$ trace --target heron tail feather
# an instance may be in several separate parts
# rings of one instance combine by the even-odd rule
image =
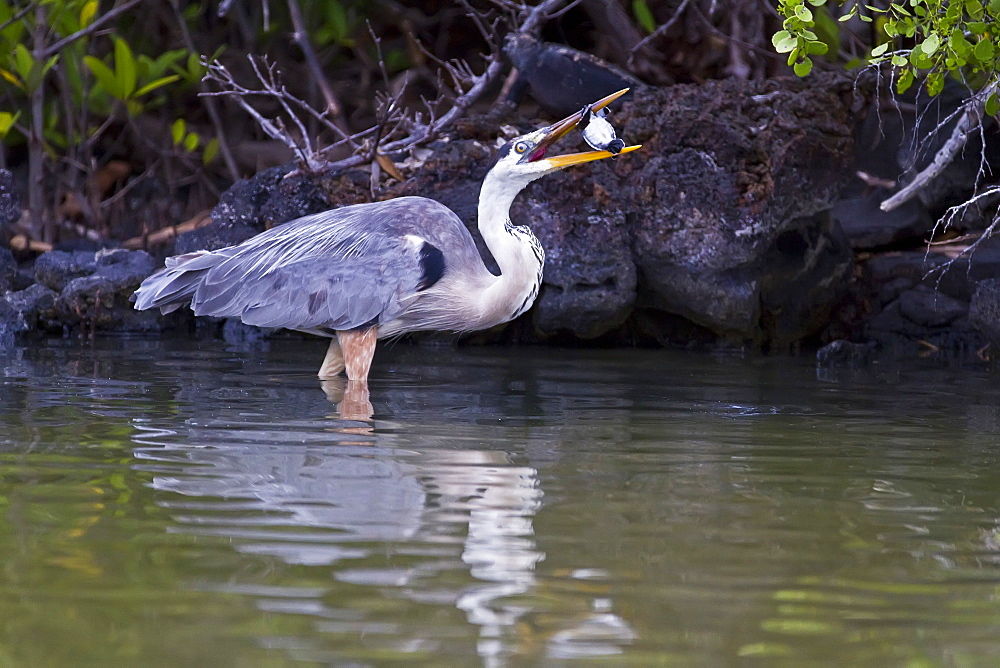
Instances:
[[[156,307],[164,314],[175,311],[190,302],[207,271],[226,258],[207,251],[199,251],[166,259],[166,267],[146,278],[131,297],[137,311]]]

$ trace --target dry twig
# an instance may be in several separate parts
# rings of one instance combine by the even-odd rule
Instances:
[[[222,90],[202,93],[202,95],[231,97],[254,119],[266,134],[290,147],[298,156],[304,168],[312,173],[329,173],[373,162],[377,153],[389,153],[407,150],[433,140],[477,101],[502,74],[504,66],[498,46],[494,44],[483,74],[476,74],[465,62],[439,63],[452,80],[456,95],[447,111],[439,117],[434,105],[428,105],[429,118],[425,123],[420,114],[409,115],[399,106],[399,93],[383,101],[379,125],[349,136],[330,118],[329,111],[319,112],[306,103],[290,94],[279,81],[275,66],[251,57],[250,62],[261,88],[252,90],[237,82],[227,68],[218,62],[205,63],[208,69],[205,79],[216,83]],[[567,0],[545,0],[533,8],[507,0],[495,0],[495,4],[514,14],[517,32],[530,32],[537,29],[566,4]],[[313,117],[341,138],[332,145],[316,149],[307,135],[299,114]],[[249,99],[260,95],[277,101],[297,131],[293,137],[281,120],[267,118],[250,104]],[[354,149],[354,155],[331,163],[322,157],[333,148],[346,143]],[[472,17],[481,33],[488,34],[480,16],[472,11]],[[384,140],[397,134],[407,125],[408,135],[389,141]],[[359,148],[357,141],[367,137],[375,138]],[[262,70],[258,62],[264,62]]]
[[[976,94],[968,99],[959,111],[960,116],[949,138],[935,155],[931,163],[915,176],[911,182],[891,197],[883,201],[880,206],[882,211],[891,211],[910,199],[946,168],[963,149],[969,136],[982,122],[985,103],[989,96],[997,90],[998,82],[994,81]]]

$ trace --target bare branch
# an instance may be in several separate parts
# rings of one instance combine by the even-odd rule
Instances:
[[[632,58],[638,52],[647,46],[653,41],[668,31],[680,18],[690,1],[691,0],[683,0],[671,18],[665,23],[661,25],[652,33],[644,38],[631,48],[630,52]]]
[[[308,34],[305,28],[299,5],[297,0],[286,0],[294,30],[293,38],[299,46],[303,53],[308,67],[326,102],[327,110],[334,119],[336,124],[347,128],[346,123],[343,117],[343,108],[330,87],[314,50],[308,38]]]
[[[950,137],[939,150],[930,164],[917,174],[911,182],[891,197],[882,202],[880,206],[882,211],[891,211],[910,199],[946,168],[963,149],[969,136],[981,123],[987,98],[997,90],[998,82],[994,81],[968,100],[963,106],[964,111],[955,126]]]
[[[484,95],[505,69],[498,45],[489,39],[492,48],[484,71],[477,75],[466,62],[445,63],[432,56],[444,72],[451,78],[456,96],[447,112],[438,117],[436,105],[426,104],[429,117],[425,123],[420,114],[407,114],[400,103],[405,86],[380,104],[378,125],[350,136],[336,128],[341,140],[330,146],[314,150],[304,132],[304,128],[296,111],[320,120],[331,130],[336,127],[326,112],[319,112],[294,96],[278,83],[272,68],[263,73],[251,58],[251,62],[262,89],[251,90],[236,82],[230,72],[222,64],[210,63],[206,79],[218,84],[222,90],[202,93],[202,95],[231,97],[255,120],[268,135],[293,149],[309,171],[329,173],[370,163],[378,153],[390,153],[410,149],[433,140]],[[545,0],[536,6],[530,7],[508,0],[493,0],[495,4],[515,14],[515,32],[523,33],[535,30],[567,4],[567,0]],[[303,135],[301,139],[293,138],[279,121],[268,119],[252,108],[247,98],[263,96],[275,99]],[[356,149],[354,155],[334,162],[322,158],[334,147],[345,143]],[[490,33],[481,15],[472,17],[478,30],[485,36]],[[380,56],[380,67],[388,88],[388,76]],[[397,139],[390,139],[401,133],[406,125],[409,133]],[[379,39],[373,34],[376,48],[380,49]],[[366,139],[364,146],[358,147],[356,141]]]
[[[0,23],[0,32],[9,26],[18,21],[34,10],[37,5],[40,4],[40,0],[34,0],[14,14],[7,20],[4,22]]]
[[[262,86],[262,90],[251,90],[239,84],[225,66],[218,62],[204,63],[207,68],[205,80],[214,82],[221,86],[223,90],[216,92],[205,92],[200,95],[231,97],[252,117],[267,135],[291,148],[298,155],[308,171],[317,171],[325,166],[325,161],[319,158],[308,143],[308,136],[303,135],[301,140],[307,142],[305,147],[288,133],[280,123],[264,117],[247,101],[248,97],[259,95],[279,99],[286,112],[290,111],[287,101],[281,98],[289,95],[276,80],[272,65],[267,67],[266,76],[253,57],[248,57],[250,64]]]

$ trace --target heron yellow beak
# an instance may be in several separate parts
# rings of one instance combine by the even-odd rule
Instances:
[[[591,151],[546,158],[545,154],[549,147],[576,127],[582,119],[585,110],[581,110],[550,126],[544,130],[545,134],[535,149],[528,155],[528,161],[534,161],[544,159],[548,161],[554,169],[560,169],[572,165],[611,157],[616,154],[606,151]],[[628,92],[630,88],[625,88],[609,95],[599,100],[590,106],[591,111],[597,111],[604,108]],[[618,155],[637,150],[641,145],[623,147]]]
[[[545,158],[554,168],[559,169],[573,165],[602,159],[631,152],[642,147],[642,145],[633,145],[622,148],[617,155],[607,151],[592,151],[569,154],[549,158]]]

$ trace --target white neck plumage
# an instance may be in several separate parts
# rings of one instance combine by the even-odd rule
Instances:
[[[489,173],[483,183],[480,195],[478,213],[478,228],[486,244],[497,263],[501,274],[489,288],[489,295],[484,296],[487,301],[494,304],[501,322],[517,317],[530,307],[539,290],[544,260],[544,253],[540,244],[527,226],[515,226],[510,222],[509,211],[514,198],[527,184],[494,178]]]

